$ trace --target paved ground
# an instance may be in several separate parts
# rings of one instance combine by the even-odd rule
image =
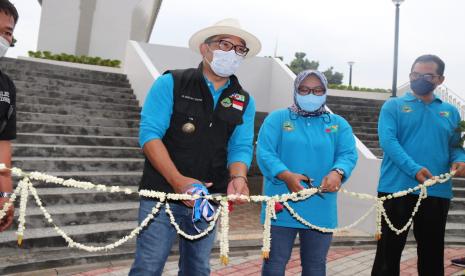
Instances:
[[[260,275],[261,265],[261,254],[257,245],[257,240],[261,239],[262,229],[259,220],[259,214],[260,206],[256,204],[247,204],[237,207],[231,215],[230,239],[234,241],[238,241],[246,245],[253,243],[252,250],[246,250],[234,249],[230,255],[230,264],[226,266],[220,265],[217,253],[211,259],[212,275],[238,275],[242,276],[249,275]],[[350,247],[332,246],[328,255],[327,270],[327,275],[354,275],[361,276],[370,274],[375,252],[373,245],[361,247]],[[77,276],[120,276],[127,275],[132,260],[107,263],[84,265],[80,266],[51,269],[18,274],[24,276],[72,275]],[[465,269],[450,265],[450,260],[458,257],[465,256],[465,247],[448,247],[445,252],[445,269],[446,275],[465,275]],[[403,254],[401,268],[401,276],[416,275],[416,250],[414,246],[408,246]],[[286,275],[300,275],[301,270],[298,249],[295,249],[286,271]],[[171,255],[165,267],[164,276],[177,275],[177,265],[178,257]],[[352,231],[342,234],[349,237],[360,236],[360,232]]]
[[[338,247],[331,249],[328,256],[327,271],[327,276],[336,275],[358,275],[356,276],[370,275],[371,267],[374,256],[375,249],[363,249]],[[260,252],[256,251],[246,251],[240,256],[231,257],[230,265],[226,266],[222,266],[217,258],[211,260],[212,272],[212,276],[228,275],[233,276],[260,275],[261,265]],[[129,268],[129,261],[125,264],[118,265],[111,267],[104,268],[73,274],[76,276],[120,276],[127,275]],[[447,248],[445,254],[445,275],[465,275],[465,269],[450,265],[450,259],[465,255],[465,248]],[[402,258],[401,269],[401,276],[417,275],[416,268],[416,250],[413,246],[406,249]],[[297,248],[293,253],[291,260],[287,266],[286,275],[300,275],[301,269]],[[169,261],[166,265],[164,275],[170,276],[177,275],[177,259]]]

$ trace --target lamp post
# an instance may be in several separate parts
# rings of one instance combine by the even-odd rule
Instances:
[[[349,75],[349,87],[352,87],[352,68],[355,62],[353,61],[349,61],[348,63],[350,68]]]
[[[397,77],[398,57],[398,50],[399,30],[399,20],[400,6],[403,1],[404,3],[404,0],[392,0],[396,7],[395,29],[395,33],[394,52],[394,64],[393,73],[392,92],[392,96],[390,97],[396,97],[397,95]]]

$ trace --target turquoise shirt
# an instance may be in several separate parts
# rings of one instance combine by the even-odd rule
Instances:
[[[382,107],[379,119],[378,129],[380,145],[384,152],[384,157],[381,167],[381,174],[378,187],[378,192],[392,193],[414,187],[418,185],[415,177],[417,172],[423,167],[427,168],[433,175],[439,175],[450,171],[450,167],[453,162],[465,161],[465,151],[457,146],[460,138],[460,133],[455,131],[460,121],[460,115],[455,107],[442,101],[435,96],[434,100],[430,103],[424,103],[411,93],[407,93],[405,96],[388,100]],[[428,188],[428,196],[432,196],[452,199],[452,190],[451,181],[442,184],[438,184]]]
[[[290,193],[285,183],[275,176],[286,170],[296,173],[304,174],[313,179],[316,186],[320,186],[323,178],[334,168],[341,168],[345,174],[344,181],[349,177],[357,161],[357,153],[352,129],[345,119],[337,115],[331,114],[307,118],[298,116],[287,109],[282,109],[273,112],[266,118],[260,130],[257,145],[257,162],[264,176],[264,194],[269,196]],[[311,223],[323,227],[337,227],[337,193],[324,193],[324,199],[316,195],[306,200],[298,202],[290,202],[291,207],[301,216]],[[277,219],[272,221],[272,225],[299,228],[309,228],[292,217],[288,211],[285,209],[277,215]],[[264,208],[262,208],[262,223],[264,219]]]
[[[162,139],[164,136],[170,124],[173,106],[173,94],[174,82],[172,74],[166,74],[159,77],[154,83],[146,98],[144,105],[141,112],[141,119],[139,133],[139,143],[142,148],[146,143],[154,139]],[[241,162],[245,164],[249,167],[252,160],[253,154],[254,123],[255,111],[255,101],[251,95],[249,102],[243,116],[243,123],[235,128],[228,142],[228,166],[232,163],[237,162]],[[213,98],[215,108],[222,93],[230,84],[229,79],[225,85],[216,90],[212,82],[205,78],[206,83]]]

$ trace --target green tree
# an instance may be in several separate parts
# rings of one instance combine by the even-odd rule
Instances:
[[[288,66],[292,71],[296,74],[300,73],[301,71],[310,69],[317,70],[319,66],[319,62],[317,61],[309,61],[306,57],[305,59],[306,54],[302,52],[295,52],[295,57]]]
[[[326,76],[329,84],[338,84],[336,85],[342,84],[343,74],[339,72],[333,72],[334,67],[331,67],[322,73]]]

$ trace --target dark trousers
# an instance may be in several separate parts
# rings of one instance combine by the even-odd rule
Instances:
[[[418,261],[417,262],[418,272],[420,276],[439,276],[444,275],[444,238],[447,216],[451,200],[437,197],[428,197],[422,200],[420,207],[413,220],[413,231],[417,246]],[[406,242],[408,230],[398,235],[391,230],[383,218],[382,221],[382,236],[377,245],[376,255],[372,271],[372,276],[395,276],[400,274],[400,265],[401,255]],[[408,220],[412,213],[419,196],[410,194],[406,196],[385,201],[384,207],[390,220],[397,229],[401,228]],[[385,193],[378,193],[379,198],[388,194]]]

